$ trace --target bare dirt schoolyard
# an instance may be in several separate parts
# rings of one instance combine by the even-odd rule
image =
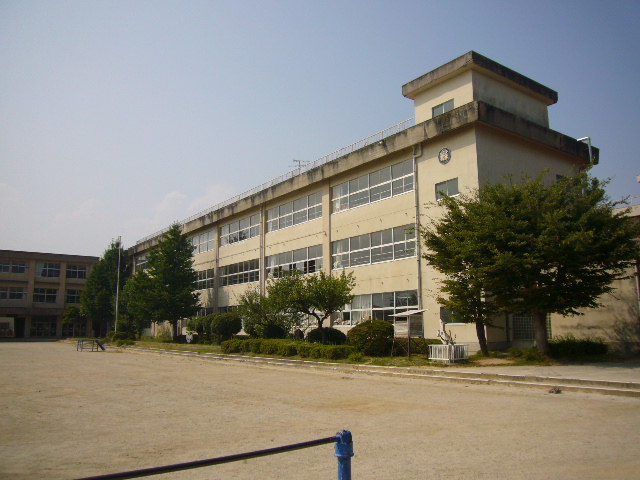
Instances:
[[[568,392],[557,395],[514,387],[477,386],[326,371],[314,371],[250,365],[132,352],[78,352],[71,343],[1,343],[0,477],[8,479],[66,479],[215,457],[331,436],[344,428],[352,431],[354,439],[353,480],[420,479],[640,479],[640,399]],[[295,452],[153,477],[160,479],[337,479],[337,465],[331,444]]]

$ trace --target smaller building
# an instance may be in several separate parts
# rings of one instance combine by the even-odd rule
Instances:
[[[98,261],[99,257],[4,250],[0,250],[0,338],[60,338],[70,336],[86,336],[92,334],[89,321],[85,320],[70,324],[63,324],[63,315],[66,309],[73,305],[80,306],[80,296],[91,268]]]

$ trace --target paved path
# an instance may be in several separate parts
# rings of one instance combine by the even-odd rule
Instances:
[[[640,360],[615,363],[600,363],[577,365],[541,366],[503,366],[467,368],[461,367],[456,368],[457,371],[461,371],[475,373],[490,373],[510,375],[536,376],[569,379],[595,380],[640,383]]]

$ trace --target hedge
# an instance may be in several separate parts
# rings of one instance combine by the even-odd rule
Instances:
[[[303,358],[320,358],[333,360],[347,358],[356,350],[352,347],[347,345],[327,345],[280,339],[240,339],[236,338],[228,341],[222,342],[222,349],[223,353],[256,353],[269,355],[290,356],[299,356]]]
[[[558,336],[549,341],[549,348],[551,356],[556,358],[571,357],[584,357],[598,355],[603,355],[608,353],[608,347],[602,338],[589,337],[578,339],[571,335],[566,336]]]

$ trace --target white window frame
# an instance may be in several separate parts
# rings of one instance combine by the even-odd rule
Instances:
[[[447,101],[432,107],[432,118],[441,115],[450,111],[454,109],[454,101],[455,100],[451,99]]]
[[[331,242],[331,269],[337,269],[350,267],[355,268],[360,266],[381,263],[415,257],[416,253],[416,245],[415,224],[409,224],[373,232]],[[392,257],[373,262],[374,249],[382,251],[383,248],[389,249]],[[412,255],[398,255],[399,249],[404,244],[402,251],[413,250]],[[383,242],[383,238],[390,236],[390,241]],[[411,250],[406,248],[410,243],[414,246]],[[375,238],[380,236],[380,244]],[[367,257],[368,261],[361,261]]]
[[[355,178],[332,187],[332,214],[380,201],[415,190],[415,176],[413,158],[395,164]],[[411,173],[402,173],[409,165]],[[388,195],[376,195],[384,191],[388,191]],[[372,200],[372,191],[376,193]],[[388,186],[388,190],[381,189]],[[382,181],[379,177],[383,177]]]
[[[272,232],[317,219],[322,217],[322,193],[318,191],[283,204],[278,205],[267,210],[267,232]]]
[[[233,222],[228,223],[220,227],[220,247],[250,239],[260,235],[261,225],[261,215],[259,211],[258,213],[245,217]]]
[[[436,183],[435,187],[435,191],[436,201],[440,201],[446,196],[455,197],[459,195],[459,181],[457,177],[437,183]],[[455,183],[455,193],[449,193],[450,189],[453,191],[452,187]]]
[[[321,244],[272,255],[266,257],[266,273],[268,277],[277,277],[283,272],[287,272],[297,270],[305,274],[318,272],[322,270],[323,262],[323,249]]]

